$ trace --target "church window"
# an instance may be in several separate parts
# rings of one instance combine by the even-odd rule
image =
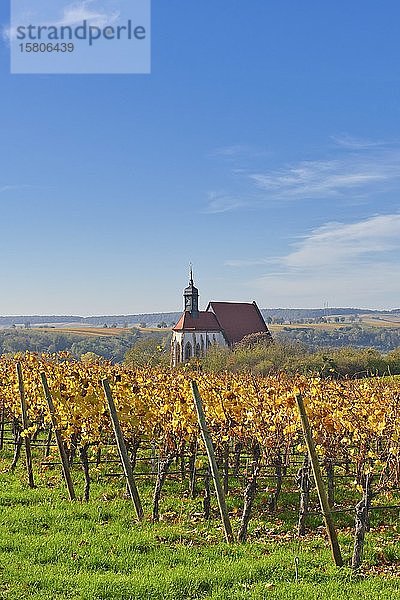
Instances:
[[[185,346],[185,360],[189,360],[191,358],[192,354],[192,347],[190,342],[187,342]]]

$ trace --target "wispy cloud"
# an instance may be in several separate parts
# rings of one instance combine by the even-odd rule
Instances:
[[[0,186],[0,193],[3,193],[12,189],[13,189],[13,186],[6,185],[4,186]]]
[[[400,213],[376,215],[360,221],[348,224],[335,222],[325,224],[298,238],[293,245],[294,249],[285,255],[276,257],[249,259],[230,259],[225,261],[224,265],[238,268],[243,268],[266,265],[282,267],[292,269],[314,269],[334,266],[341,268],[349,264],[366,260],[370,263],[382,259],[377,257],[383,253],[400,252]]]
[[[224,264],[227,266],[237,268],[250,267],[266,265],[271,263],[271,259],[265,259],[261,258],[259,259],[230,259],[225,261]],[[274,263],[277,261],[273,260],[272,262]]]
[[[277,167],[267,169],[254,166],[261,161],[253,159],[251,168],[244,159],[240,164],[239,146],[230,146],[214,151],[220,156],[235,159],[235,168],[231,168],[231,176],[235,178],[232,182],[233,188],[239,184],[245,190],[246,198],[230,205],[226,210],[235,210],[248,206],[262,207],[275,202],[285,202],[315,199],[319,201],[338,199],[343,201],[357,203],[365,201],[375,194],[382,193],[399,186],[400,178],[400,144],[395,142],[390,143],[354,137],[346,133],[331,137],[336,145],[323,157],[295,162]],[[241,196],[233,191],[226,194],[237,198]]]
[[[4,193],[8,191],[12,191],[30,188],[35,187],[27,184],[15,184],[11,185],[9,184],[7,185],[0,185],[0,193]]]
[[[238,170],[241,171],[245,165],[253,164],[261,159],[266,160],[264,159],[270,155],[270,151],[265,148],[261,148],[255,145],[243,143],[238,143],[214,148],[208,153],[208,157],[214,159],[220,159],[225,161],[229,164],[235,166],[234,171]]]
[[[112,6],[108,0],[78,0],[62,7],[61,15],[52,19],[49,19],[48,7],[37,6],[35,10],[21,11],[18,15],[14,12],[13,22],[11,25],[2,28],[2,39],[9,43],[16,38],[16,21],[19,25],[40,23],[40,25],[57,27],[68,26],[72,27],[80,24],[86,20],[91,26],[103,27],[114,24],[120,17],[121,13]]]
[[[248,152],[249,150],[249,146],[244,144],[235,144],[233,145],[229,145],[216,148],[209,153],[210,157],[219,157],[217,156],[226,157],[236,157]]]
[[[207,206],[205,210],[206,213],[215,214],[228,212],[246,206],[250,203],[243,198],[232,196],[223,192],[209,192],[208,197],[208,201]]]
[[[386,262],[376,262],[373,266],[361,268],[357,265],[351,265],[344,269],[309,270],[305,272],[298,270],[271,272],[247,283],[248,287],[257,291],[258,295],[264,298],[263,305],[268,306],[296,307],[300,308],[321,307],[327,300],[330,306],[348,306],[383,309],[400,308],[400,265]]]
[[[287,267],[304,268],[326,267],[328,265],[343,265],[366,258],[370,261],[376,260],[377,254],[400,250],[400,214],[389,214],[385,215],[378,215],[352,224],[334,223],[329,223],[315,229],[300,242],[295,250],[278,260]]]
[[[62,18],[58,21],[51,24],[58,26],[72,26],[81,23],[85,20],[93,26],[103,27],[113,23],[119,19],[120,15],[120,11],[107,11],[104,7],[104,3],[100,3],[95,0],[81,0],[83,1],[71,3],[64,8]]]
[[[303,161],[277,170],[251,174],[250,178],[258,188],[270,194],[275,199],[288,199],[286,200],[317,198],[322,199],[337,196],[343,196],[349,193],[363,195],[369,194],[376,190],[376,186],[393,183],[400,180],[400,150],[390,151],[385,151],[359,155],[353,153],[344,157],[330,160]]]
[[[331,136],[331,138],[337,146],[347,149],[352,150],[367,150],[373,148],[387,146],[387,142],[383,141],[379,141],[370,139],[353,136],[347,133],[340,134]]]

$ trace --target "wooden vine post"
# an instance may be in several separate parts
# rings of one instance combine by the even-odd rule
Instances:
[[[308,418],[305,408],[303,399],[301,394],[297,394],[296,399],[306,443],[310,459],[323,517],[324,519],[333,557],[335,564],[339,567],[343,566],[343,561],[336,533],[328,500],[323,483],[319,462],[311,432],[310,424]]]
[[[53,429],[56,439],[56,441],[60,456],[62,465],[62,470],[65,482],[66,483],[70,501],[75,500],[76,497],[70,471],[69,465],[60,430],[58,426],[55,413],[55,409],[52,396],[47,381],[46,375],[43,371],[40,376],[46,399],[48,405]]]
[[[201,398],[198,389],[197,383],[192,380],[191,387],[199,425],[202,437],[205,445],[212,476],[216,492],[219,507],[223,526],[226,540],[229,544],[234,541],[232,529],[225,500],[225,496],[217,464],[212,440],[207,426]]]
[[[3,449],[4,439],[5,417],[5,402],[3,398],[1,413],[0,433],[0,450],[2,450]]]
[[[24,441],[26,458],[26,466],[28,478],[29,486],[34,489],[35,486],[34,481],[32,461],[30,433],[26,433],[29,427],[29,423],[27,413],[27,409],[25,395],[25,391],[22,371],[21,364],[18,362],[16,365],[16,370],[17,374],[18,384],[20,398],[22,417],[22,424],[25,431]]]
[[[126,479],[129,492],[135,507],[136,514],[139,521],[143,520],[143,509],[135,481],[131,464],[119,421],[117,412],[111,390],[108,379],[103,379],[102,382],[104,392],[108,405],[113,429],[123,469]]]

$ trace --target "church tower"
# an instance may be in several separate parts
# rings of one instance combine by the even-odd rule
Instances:
[[[184,311],[189,313],[194,318],[199,318],[199,300],[198,302],[199,294],[198,289],[194,286],[193,277],[193,272],[191,267],[190,272],[190,277],[189,286],[185,288],[184,293]]]

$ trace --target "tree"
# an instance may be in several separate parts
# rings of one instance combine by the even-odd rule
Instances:
[[[151,337],[153,338],[139,339],[136,343],[126,354],[125,363],[129,366],[158,366],[156,365],[168,366],[170,362],[169,340],[167,339],[160,340],[160,337]]]
[[[259,333],[254,333],[246,335],[235,347],[243,349],[248,348],[252,348],[255,346],[264,345],[268,345],[272,343],[272,335],[268,332],[257,332]]]
[[[80,359],[83,363],[88,364],[102,364],[107,363],[107,360],[103,357],[91,351],[90,351],[81,355]]]

